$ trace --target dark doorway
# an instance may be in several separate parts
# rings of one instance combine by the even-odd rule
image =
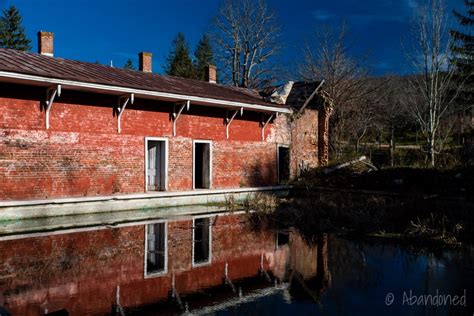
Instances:
[[[211,184],[211,158],[210,143],[204,142],[195,142],[194,147],[194,189],[209,189]]]
[[[278,146],[278,177],[279,183],[282,183],[288,181],[290,177],[290,161],[289,148],[287,147]]]
[[[277,233],[277,248],[284,245],[289,244],[289,231],[285,230],[287,231],[278,230]]]

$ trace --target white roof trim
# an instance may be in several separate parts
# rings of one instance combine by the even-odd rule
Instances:
[[[291,109],[287,108],[269,106],[239,102],[222,100],[211,98],[202,97],[146,90],[109,85],[90,83],[68,80],[43,77],[39,76],[16,73],[12,72],[0,71],[0,80],[5,79],[10,79],[9,82],[27,83],[35,85],[47,85],[61,84],[64,89],[100,92],[110,94],[126,94],[133,93],[136,97],[160,99],[172,101],[190,101],[194,103],[204,105],[237,108],[242,108],[262,112],[285,113],[292,113]]]

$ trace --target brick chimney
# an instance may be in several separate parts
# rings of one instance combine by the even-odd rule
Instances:
[[[139,55],[139,70],[145,72],[152,72],[152,53],[146,52],[140,52]]]
[[[54,34],[51,32],[45,32],[41,31],[37,33],[38,37],[38,53],[42,55],[51,56],[53,56],[53,48]]]
[[[216,66],[212,65],[208,65],[205,69],[205,81],[209,82],[210,83],[216,83],[217,74],[217,70]]]

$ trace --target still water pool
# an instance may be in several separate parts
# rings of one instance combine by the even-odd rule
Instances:
[[[160,218],[111,226],[101,226],[17,235],[0,236],[0,314],[21,315],[139,315],[207,314],[218,315],[473,315],[474,250],[470,248],[436,251],[397,245],[355,241],[323,235],[309,243],[293,229],[279,231],[250,227],[245,214],[219,214],[213,213],[196,217]]]

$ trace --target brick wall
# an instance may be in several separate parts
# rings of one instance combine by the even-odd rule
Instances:
[[[212,226],[212,264],[192,268],[192,218],[168,222],[168,273],[157,277],[144,279],[144,225],[55,235],[4,241],[0,241],[0,291],[13,315],[40,315],[46,307],[50,312],[66,308],[71,315],[98,314],[109,313],[115,300],[116,285],[121,285],[121,302],[125,307],[138,306],[167,299],[174,273],[178,292],[182,295],[194,292],[204,288],[223,284],[225,262],[229,265],[229,277],[234,280],[258,275],[261,253],[265,254],[264,265],[265,269],[273,269],[276,264],[286,266],[284,262],[276,263],[273,254],[275,247],[275,233],[250,230],[243,215],[219,215]]]
[[[318,159],[318,111],[311,108],[306,108],[300,116],[279,115],[275,120],[273,126],[270,130],[267,140],[278,144],[290,146],[290,174],[291,178],[295,178],[303,171],[309,168],[313,168],[319,166]]]
[[[145,188],[145,170],[144,137],[169,137],[169,190],[192,190],[192,139],[213,140],[213,188],[228,188],[232,187],[277,184],[276,142],[289,142],[288,122],[280,125],[279,121],[286,120],[286,116],[281,115],[265,129],[265,142],[261,141],[260,117],[258,113],[244,111],[243,117],[237,116],[230,127],[230,137],[226,140],[224,119],[226,111],[221,109],[191,105],[191,110],[182,114],[177,123],[177,136],[173,138],[171,115],[173,104],[157,101],[137,99],[134,105],[128,105],[122,117],[122,134],[117,134],[117,120],[114,108],[117,104],[117,97],[65,90],[52,106],[50,117],[50,129],[46,131],[44,109],[45,89],[18,85],[1,84],[0,92],[0,200],[15,199],[46,198],[72,196],[87,196],[143,192]]]
[[[319,165],[318,158],[318,111],[308,108],[303,111],[301,116],[293,120],[291,126],[291,159],[290,163],[291,165],[290,172],[292,177],[296,177],[307,169],[316,167]]]

